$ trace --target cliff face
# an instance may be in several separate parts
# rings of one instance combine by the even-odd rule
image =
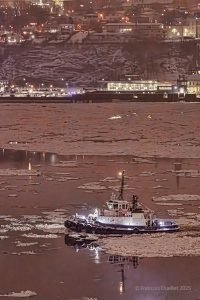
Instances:
[[[194,57],[194,45],[187,43],[187,45],[178,43],[166,43],[160,44],[153,42],[141,42],[122,45],[77,45],[75,46],[67,45],[36,47],[31,46],[7,48],[1,51],[0,68],[0,78],[20,82],[24,77],[30,82],[42,82],[60,84],[62,79],[71,84],[80,84],[93,85],[102,79],[107,80],[119,80],[128,74],[136,74],[145,79],[150,79],[171,80],[176,79],[179,74],[185,74],[193,63]]]

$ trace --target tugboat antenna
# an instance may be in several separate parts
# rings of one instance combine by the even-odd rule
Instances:
[[[125,171],[123,170],[121,174],[121,184],[120,188],[119,195],[118,199],[121,200],[123,200],[124,186],[124,181]]]

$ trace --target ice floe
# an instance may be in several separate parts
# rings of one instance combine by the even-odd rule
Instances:
[[[158,182],[164,181],[168,181],[168,179],[166,178],[156,178],[155,181]]]
[[[110,120],[122,119],[122,116],[120,115],[115,115],[108,118]]]
[[[33,246],[38,244],[38,242],[32,242],[26,243],[28,242],[24,243],[26,242],[22,242],[18,240],[18,241],[15,242],[16,246],[19,247],[28,247]]]
[[[157,202],[154,204],[162,206],[182,206],[183,204],[182,203],[168,202],[167,203],[163,202]]]
[[[5,219],[13,217],[10,215],[0,215],[0,219]]]
[[[139,176],[152,176],[156,174],[154,173],[149,171],[145,171],[141,173],[140,172]]]
[[[156,185],[158,186],[154,186],[151,188],[156,189],[165,189],[167,188],[161,185]]]
[[[8,238],[8,236],[0,236],[0,240],[3,240]]]
[[[169,215],[175,217],[173,216],[183,215],[184,213],[184,211],[177,209],[170,209],[172,210],[168,210],[168,213]]]
[[[99,181],[106,182],[119,182],[119,179],[118,179],[114,177],[107,177]]]
[[[194,217],[192,218],[184,217],[180,217],[176,219],[173,220],[180,226],[182,230],[189,230],[193,229],[194,226],[196,231],[196,228],[199,232],[200,230],[200,221],[198,215],[196,215],[194,219]]]
[[[81,178],[75,177],[71,177],[67,176],[69,177],[63,177],[56,179],[56,181],[61,182],[69,181],[70,180],[77,180]]]
[[[58,167],[77,167],[78,165],[77,161],[60,161],[57,163],[55,163],[51,166]]]
[[[108,188],[114,191],[118,192],[120,188],[120,186],[108,186]],[[135,187],[131,187],[128,185],[124,185],[124,190],[135,190]]]
[[[43,216],[33,215],[22,215],[22,219],[24,222],[35,223],[43,220],[42,217]]]
[[[108,189],[106,187],[99,184],[99,182],[93,182],[91,183],[86,183],[80,186],[78,186],[79,189],[94,190],[104,190]]]
[[[4,233],[8,232],[9,229],[4,228],[0,228],[0,233]]]
[[[172,170],[172,173],[176,173],[177,176],[179,176],[192,177],[197,178],[195,177],[200,177],[200,171],[198,170]]]
[[[25,290],[27,291],[14,292],[10,292],[6,294],[0,294],[0,297],[12,297],[23,298],[32,297],[37,295],[37,293],[29,290]]]
[[[174,195],[168,195],[156,197],[153,197],[152,200],[156,202],[167,201],[200,201],[200,195],[181,194],[178,194]]]
[[[63,210],[61,211],[55,211],[43,212],[43,215],[45,215],[45,219],[43,219],[43,223],[47,223],[46,222],[55,224],[55,226],[57,226],[56,224],[63,224],[66,217],[67,210]]]
[[[98,241],[98,242],[107,253],[115,255],[131,256],[148,257],[160,257],[183,256],[200,256],[200,237],[199,232],[180,232],[178,233],[173,233],[169,234],[165,233],[147,234],[133,235],[129,236],[104,238]]]
[[[39,254],[33,251],[23,251],[21,252],[13,252],[10,254],[15,255],[34,255]]]
[[[41,175],[41,172],[37,170],[33,170],[21,169],[0,169],[0,176],[37,176]]]
[[[69,176],[70,174],[71,173],[65,172],[56,172],[55,175]]]
[[[22,236],[29,238],[34,238],[38,239],[36,238],[47,239],[54,239],[59,237],[58,235],[54,234],[38,234],[30,233],[28,234],[23,234]]]
[[[36,225],[36,229],[47,232],[57,234],[62,234],[66,232],[66,229],[64,225],[64,221],[63,224],[38,224]]]
[[[9,231],[20,231],[24,232],[29,231],[34,228],[33,227],[33,226],[29,224],[15,223],[9,223],[11,224],[2,225],[2,228],[4,228]]]

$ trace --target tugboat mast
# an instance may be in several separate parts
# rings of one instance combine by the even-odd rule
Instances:
[[[125,171],[123,170],[121,174],[121,184],[120,188],[119,195],[118,199],[121,200],[123,200],[124,187],[124,183]]]

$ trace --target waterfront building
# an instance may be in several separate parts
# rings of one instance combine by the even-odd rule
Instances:
[[[133,81],[119,81],[107,82],[107,89],[108,91],[123,92],[158,92],[156,91],[165,92],[172,92],[172,84],[167,82],[161,82],[149,80],[137,80]]]
[[[200,94],[200,74],[196,73],[198,74],[192,74],[187,76],[187,89],[188,93]]]

